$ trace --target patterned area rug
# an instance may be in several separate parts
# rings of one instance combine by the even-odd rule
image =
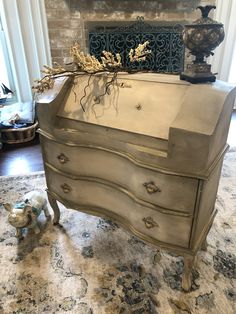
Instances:
[[[236,313],[236,148],[226,154],[220,183],[216,205],[219,212],[208,237],[208,252],[199,252],[194,275],[194,284],[190,293],[181,292],[181,278],[183,267],[182,258],[157,249],[139,240],[111,221],[91,216],[62,207],[61,227],[54,227],[41,213],[40,220],[41,233],[37,235],[26,231],[24,240],[18,242],[14,235],[15,231],[7,222],[7,212],[0,206],[0,313],[61,313],[92,314],[115,313],[134,314],[153,313],[168,314],[174,313],[181,314],[198,313],[231,314]],[[44,173],[36,173],[31,175],[0,178],[0,203],[21,201],[24,194],[29,191],[36,189],[44,191],[45,187]]]

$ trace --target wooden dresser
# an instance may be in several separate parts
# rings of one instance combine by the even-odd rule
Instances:
[[[183,290],[188,291],[191,287],[191,272],[197,251],[205,246],[206,237],[216,214],[214,207],[223,158],[227,148],[226,141],[236,90],[232,86],[220,81],[210,84],[199,84],[195,85],[179,80],[178,76],[146,73],[134,74],[120,73],[111,85],[111,75],[81,75],[74,79],[62,77],[57,79],[53,89],[42,94],[37,102],[37,111],[40,127],[40,134],[47,184],[49,201],[54,211],[54,224],[59,222],[60,215],[57,200],[68,207],[98,216],[111,218],[145,241],[174,252],[183,255],[185,268],[182,283]]]

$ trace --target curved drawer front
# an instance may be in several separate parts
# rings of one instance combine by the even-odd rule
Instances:
[[[99,182],[90,181],[90,179],[77,180],[66,177],[47,168],[46,172],[47,182],[49,190],[53,192],[64,200],[77,204],[84,207],[94,211],[99,215],[104,214],[121,222],[125,220],[124,225],[128,224],[131,229],[135,229],[137,232],[150,237],[156,240],[167,243],[184,247],[188,247],[192,218],[174,215],[170,215],[156,211],[135,200],[127,191]]]
[[[77,147],[59,144],[49,140],[43,139],[43,148],[46,161],[50,164],[64,172],[77,175],[96,177],[115,183],[129,190],[139,198],[146,201],[159,206],[179,211],[192,212],[194,208],[198,183],[197,179],[183,177],[172,175],[164,174],[139,166],[134,160],[124,157],[127,155],[117,154],[114,152],[90,147]]]

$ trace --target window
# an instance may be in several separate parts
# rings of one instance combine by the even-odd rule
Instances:
[[[6,44],[4,32],[1,21],[1,16],[0,18],[0,100],[1,104],[5,104],[4,103],[8,104],[16,101],[18,99],[17,98],[14,92],[14,94],[6,94],[11,91],[15,91],[12,73],[11,70],[8,54],[8,52]],[[5,98],[6,96],[9,96],[5,99]]]
[[[235,43],[234,50],[231,64],[230,66],[229,77],[228,81],[231,83],[236,84],[236,45]]]
[[[27,102],[32,101],[32,89],[31,87],[35,78],[40,78],[41,74],[40,70],[41,70],[44,64],[50,65],[51,59],[48,35],[45,9],[44,5],[44,1],[35,1],[24,0],[18,1],[14,0],[10,1],[4,0],[0,0],[0,14],[1,18],[0,33],[1,31],[0,47],[3,52],[3,62],[0,66],[0,72],[1,74],[4,63],[5,72],[10,85],[10,89],[14,91],[17,96],[17,102]]]

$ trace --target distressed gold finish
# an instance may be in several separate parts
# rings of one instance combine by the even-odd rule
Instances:
[[[146,206],[146,207],[166,215],[172,215],[184,217],[192,217],[192,214],[188,212],[178,211],[180,210],[174,210],[173,208],[161,207],[157,205],[153,204],[142,199],[137,197],[137,196],[121,186],[113,182],[105,180],[104,179],[93,176],[94,177],[84,176],[79,176],[64,172],[61,171],[50,164],[49,165],[46,161],[44,167],[48,169],[48,173],[50,169],[51,170],[55,173],[71,179],[75,181],[78,180],[82,181],[95,182],[105,185],[121,192],[125,194],[130,198],[136,203],[142,206]]]
[[[106,151],[122,157],[130,161],[139,167],[156,171],[157,172],[170,175],[184,177],[195,178],[203,180],[207,180],[211,175],[221,159],[222,159],[229,148],[229,144],[226,144],[216,157],[212,163],[206,171],[206,173],[202,175],[198,174],[194,175],[190,172],[181,172],[170,170],[166,168],[159,165],[150,163],[148,164],[143,162],[132,155],[126,152],[118,151],[111,148],[111,149],[104,147],[98,146],[94,144],[88,144],[76,143],[68,141],[64,141],[60,138],[57,139],[56,137],[40,129],[36,131],[44,137],[42,138],[47,138],[54,142],[69,146],[70,147],[82,147],[93,148],[99,150]],[[142,148],[132,144],[127,144],[131,146],[136,148],[136,150],[145,153],[149,151],[146,147],[142,147]],[[168,155],[163,152],[159,154],[155,154],[155,156],[168,157]],[[66,133],[69,135],[74,133],[74,130],[66,129]],[[152,154],[154,154],[153,150],[151,149]]]
[[[158,240],[151,236],[137,230],[135,226],[118,214],[94,205],[92,209],[91,206],[82,204],[75,203],[70,200],[67,200],[59,195],[51,191],[47,190],[48,196],[49,194],[51,198],[54,202],[57,206],[57,201],[58,201],[68,208],[72,208],[79,211],[106,219],[110,219],[116,222],[120,225],[127,229],[132,234],[138,237],[147,243],[149,243],[157,247],[165,249],[170,250],[178,254],[184,255],[185,254],[189,254],[189,249],[178,245],[174,245],[170,243],[166,243]],[[54,214],[55,221],[54,224],[58,224],[60,219],[60,212],[58,213],[55,207],[52,207]],[[215,215],[213,215],[208,223],[207,221],[208,229],[211,225]],[[199,245],[198,249],[201,247]]]
[[[216,214],[214,207],[223,158],[228,147],[226,141],[236,90],[226,83],[217,81],[213,84],[192,85],[187,82],[180,81],[176,76],[146,73],[129,75],[124,73],[117,75],[117,82],[107,95],[94,104],[94,98],[103,93],[107,78],[101,74],[90,76],[84,75],[78,78],[78,84],[73,84],[72,80],[62,77],[56,80],[53,90],[43,93],[36,106],[40,126],[39,130],[44,162],[49,202],[54,212],[54,224],[59,223],[60,213],[57,200],[67,207],[90,214],[112,219],[143,240],[154,245],[182,255],[184,259],[184,272],[182,280],[183,291],[190,291],[192,282],[191,273],[197,253],[201,248],[205,248],[206,238]],[[82,98],[85,111],[78,105]],[[132,86],[132,91],[126,85]]]

